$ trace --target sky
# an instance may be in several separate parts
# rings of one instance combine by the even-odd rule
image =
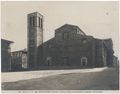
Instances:
[[[34,12],[38,12],[44,16],[44,23],[43,40],[46,41],[53,37],[54,37],[54,30],[65,24],[71,24],[79,26],[87,35],[90,35],[96,38],[102,39],[111,38],[112,38],[113,42],[113,46],[114,50],[116,56],[118,56],[119,44],[119,5],[118,1],[83,1],[70,1],[59,1],[61,2],[53,1],[26,1],[12,1],[8,2],[5,1],[1,3],[1,36],[3,39],[7,39],[15,42],[11,45],[11,51],[21,50],[22,49],[27,48],[27,14]]]

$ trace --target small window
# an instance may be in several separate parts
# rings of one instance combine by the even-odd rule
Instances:
[[[69,34],[66,32],[64,33],[63,34],[63,40],[67,40],[69,38]]]

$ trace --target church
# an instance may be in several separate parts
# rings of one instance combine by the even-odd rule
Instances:
[[[65,24],[55,30],[55,36],[51,39],[45,42],[43,42],[43,32],[44,34],[43,26],[43,15],[37,12],[35,12],[27,15],[28,26],[27,27],[28,31],[27,38],[28,58],[28,67],[31,69],[40,69],[45,67],[48,68],[71,67],[88,68],[101,67],[108,66],[112,66],[113,62],[113,55],[114,51],[113,50],[113,46],[112,39],[99,39],[92,37],[94,36],[89,36],[82,31],[78,26],[69,24]]]

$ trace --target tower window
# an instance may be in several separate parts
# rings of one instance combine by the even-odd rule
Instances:
[[[39,19],[39,25],[38,25],[40,28],[40,16]]]
[[[33,26],[35,26],[35,17],[33,15]]]
[[[43,26],[43,19],[39,17],[39,25],[38,25],[42,30]]]
[[[32,22],[32,17],[30,17],[30,25],[31,27],[33,23]]]
[[[30,26],[35,26],[35,17],[33,16],[34,17],[30,17]]]
[[[43,19],[41,19],[41,28],[43,28]]]

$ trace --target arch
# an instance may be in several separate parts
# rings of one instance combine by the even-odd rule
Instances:
[[[81,66],[87,66],[87,57],[81,57]]]
[[[52,59],[49,55],[46,59],[48,67],[49,65],[50,67],[52,60]]]

